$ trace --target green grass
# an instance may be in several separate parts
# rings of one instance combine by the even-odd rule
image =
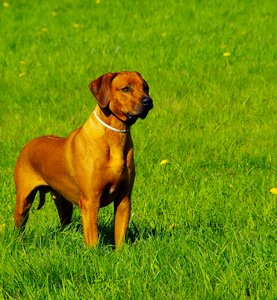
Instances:
[[[277,185],[277,104],[277,44],[276,1],[196,1],[121,1],[101,0],[98,4],[94,1],[17,1],[0,2],[0,299],[277,299],[276,226],[276,198],[269,190]],[[150,85],[150,90],[155,106],[145,121],[137,121],[131,132],[134,140],[137,175],[133,195],[132,217],[126,245],[119,253],[111,248],[113,211],[112,206],[101,210],[99,218],[100,240],[97,250],[87,249],[83,243],[80,212],[75,208],[73,225],[62,233],[59,229],[57,212],[50,197],[43,209],[37,213],[34,203],[25,236],[21,238],[14,232],[13,215],[15,192],[13,181],[13,170],[16,158],[24,144],[33,137],[48,134],[65,135],[82,124],[96,105],[87,88],[89,81],[108,71],[135,70],[141,72]],[[168,160],[168,164],[160,165],[161,160]]]

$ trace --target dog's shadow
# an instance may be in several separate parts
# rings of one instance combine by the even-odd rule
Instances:
[[[130,245],[132,245],[141,240],[146,240],[151,236],[155,236],[158,234],[156,230],[151,228],[140,230],[136,223],[131,221],[128,228],[126,236],[126,243]],[[113,222],[109,223],[102,223],[100,222],[98,226],[99,232],[99,241],[101,245],[110,245],[114,248],[114,233]],[[82,229],[81,225],[79,229],[82,233]]]
[[[166,233],[162,231],[155,227],[147,227],[143,226],[143,228],[140,228],[139,224],[134,223],[136,222],[131,221],[128,228],[125,242],[129,245],[133,245],[138,242],[141,241],[145,241],[149,239],[150,238],[154,238],[158,236],[161,237]],[[114,248],[114,238],[113,236],[114,232],[113,225],[112,223],[108,224],[102,224],[100,223],[98,227],[99,227],[100,243],[103,245],[112,245]]]
[[[36,229],[31,229],[29,228],[27,232],[19,233],[16,229],[15,234],[15,239],[19,240],[25,244],[38,244],[40,248],[43,247],[49,247],[51,242],[51,241],[55,240],[62,248],[65,243],[65,239],[76,239],[72,241],[77,243],[83,239],[83,230],[81,221],[73,218],[72,223],[64,228],[62,228],[59,226],[55,227],[51,226],[44,228],[45,231],[38,233]],[[161,234],[154,228],[139,228],[135,222],[131,220],[127,233],[126,238],[126,242],[128,245],[132,245],[139,241],[146,240],[150,238]],[[99,246],[110,246],[114,249],[114,233],[113,222],[102,222],[100,221],[98,225],[99,237]]]
[[[163,234],[158,228],[151,226],[142,226],[140,223],[138,224],[132,220],[131,220],[128,228],[125,241],[127,244],[132,245],[139,241],[143,240],[145,241],[151,237],[160,236]],[[99,218],[98,223],[99,244],[105,246],[109,246],[114,247],[114,226],[112,218],[108,219],[103,219]],[[71,231],[74,230],[83,237],[83,231],[81,219],[79,214],[75,214],[73,217],[72,222],[65,230]]]

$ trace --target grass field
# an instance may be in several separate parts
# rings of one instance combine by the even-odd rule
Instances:
[[[0,3],[0,299],[277,299],[277,259],[276,196],[269,191],[277,185],[277,7],[274,0],[178,1],[113,1],[109,0],[85,1],[38,1],[8,0]],[[132,129],[137,173],[133,195],[132,216],[126,244],[120,252],[112,250],[112,238],[113,206],[102,209],[99,216],[100,242],[96,250],[86,248],[83,243],[79,208],[75,208],[72,226],[61,233],[57,212],[49,196],[42,211],[37,212],[35,202],[24,237],[20,238],[14,230],[13,219],[15,192],[13,181],[13,170],[16,158],[24,144],[33,137],[49,134],[64,136],[82,124],[88,117],[95,105],[87,86],[90,81],[108,71],[135,70],[140,72],[150,85],[150,94],[154,100],[154,109],[144,121],[138,121]]]

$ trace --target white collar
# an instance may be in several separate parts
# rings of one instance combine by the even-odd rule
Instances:
[[[120,133],[126,133],[130,131],[130,129],[128,126],[127,129],[121,130],[115,128],[107,124],[102,120],[100,118],[96,113],[96,111],[94,111],[94,115],[98,122],[102,124],[105,127],[113,131]]]

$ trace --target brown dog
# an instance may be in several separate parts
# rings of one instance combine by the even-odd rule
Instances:
[[[38,209],[43,206],[45,199],[45,193],[51,192],[57,208],[62,226],[70,224],[73,210],[73,204],[80,206],[81,210],[85,244],[96,247],[98,236],[97,220],[99,208],[114,202],[114,234],[115,246],[119,247],[123,244],[130,217],[131,201],[131,194],[135,173],[133,157],[133,145],[130,132],[130,127],[139,118],[145,119],[149,110],[153,108],[153,102],[149,95],[149,89],[146,82],[138,72],[119,72],[117,73],[108,73],[91,82],[89,87],[97,101],[98,105],[83,126],[75,130],[66,138],[51,136],[40,137],[32,140],[25,145],[17,161],[14,174],[16,189],[16,205],[14,215],[16,227],[24,228],[28,219],[28,214],[37,192],[40,191],[40,201]]]

